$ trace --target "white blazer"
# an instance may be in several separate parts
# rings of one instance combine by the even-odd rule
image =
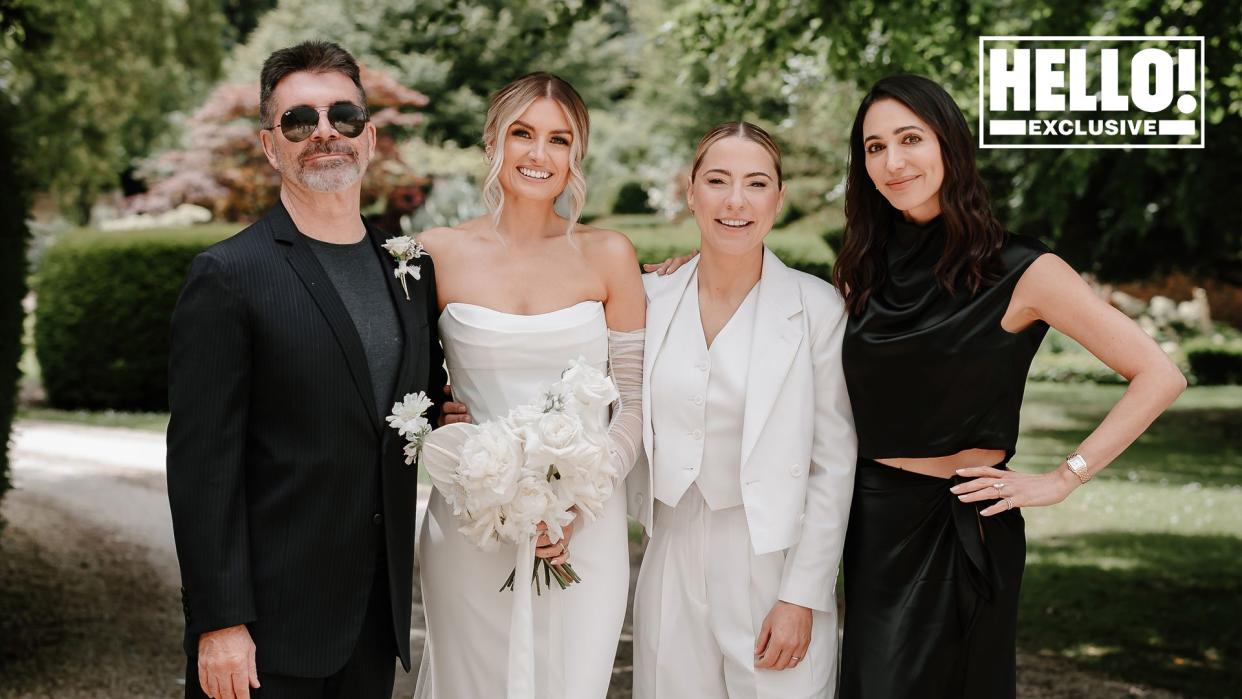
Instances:
[[[847,317],[838,291],[822,279],[788,268],[765,246],[746,391],[739,477],[752,546],[756,555],[785,550],[786,558],[779,599],[822,611],[835,610],[835,585],[851,503],[857,442],[841,361],[841,346]],[[644,377],[648,377],[665,338],[677,305],[699,262],[697,257],[669,276],[643,275],[648,298],[644,366]],[[626,479],[629,512],[651,533],[653,524],[651,388],[643,381],[644,453]]]

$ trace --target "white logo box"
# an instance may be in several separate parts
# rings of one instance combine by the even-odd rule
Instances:
[[[1062,36],[990,35],[979,37],[978,58],[979,80],[979,144],[982,149],[1201,149],[1205,147],[1205,42],[1203,36]],[[1145,119],[1109,118],[1107,111],[1066,109],[1063,115],[1052,119],[991,119],[985,99],[991,80],[988,44],[1014,44],[1011,49],[1022,50],[1022,43],[1038,45],[1024,47],[1038,51],[1050,43],[1065,43],[1065,53],[1076,59],[1075,50],[1085,50],[1087,56],[1100,61],[1104,50],[1115,49],[1119,42],[1150,42],[1168,45],[1167,52],[1175,53],[1192,47],[1198,60],[1198,72],[1192,76],[1198,88],[1197,103],[1198,119],[1159,118]],[[1007,136],[1033,138],[1045,136],[1048,128],[1064,130],[1072,125],[1078,130],[1084,117],[1101,123],[1111,121],[1122,131],[1121,135],[1136,139],[1166,138],[1198,135],[1198,141],[1193,143],[1153,143],[1140,140],[1122,143],[1045,143],[1031,142],[1015,143],[988,141],[989,137]],[[1077,98],[1100,100],[1102,96],[1072,93],[1073,64],[1061,69],[1060,96],[1069,104]],[[1186,103],[1173,100],[1162,113],[1172,115],[1175,104],[1179,111]],[[1183,80],[1179,61],[1174,67],[1173,80],[1175,85]],[[1091,136],[1087,131],[1074,134],[1057,132],[1056,137]],[[1028,88],[1027,107],[1031,93],[1041,94],[1039,87]],[[1124,131],[1135,127],[1143,133],[1128,133]],[[1132,94],[1123,96],[1132,105]],[[1060,61],[1063,66],[1072,61]],[[1182,91],[1183,101],[1188,94]]]

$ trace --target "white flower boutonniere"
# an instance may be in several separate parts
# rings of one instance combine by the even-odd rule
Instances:
[[[387,239],[382,247],[396,260],[397,266],[393,273],[400,281],[407,300],[410,299],[406,278],[407,274],[416,280],[420,280],[420,266],[408,264],[412,261],[426,255],[424,248],[420,242],[409,236],[398,236]]]
[[[408,441],[404,447],[405,461],[407,465],[416,463],[419,459],[425,439],[433,430],[425,415],[427,410],[432,406],[432,402],[423,391],[406,394],[401,402],[394,403],[391,414],[386,418],[387,423]]]

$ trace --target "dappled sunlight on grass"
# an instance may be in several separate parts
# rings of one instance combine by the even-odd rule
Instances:
[[[1242,387],[1206,387],[1190,389],[1125,453],[1098,476],[1099,481],[1151,482],[1168,485],[1195,484],[1227,488],[1242,487]],[[1023,410],[1022,428],[1016,457],[1011,464],[1018,470],[1039,471],[1052,469],[1096,427],[1124,391],[1121,386],[1063,385],[1029,383]]]
[[[1242,652],[1237,623],[1242,617],[1242,539],[1224,535],[1186,535],[1116,531],[1030,539],[1019,626],[1019,642],[1024,648],[1069,659],[1086,669],[1200,696],[1226,696],[1242,682],[1242,672],[1235,661]]]
[[[1072,534],[1110,529],[1131,532],[1239,535],[1242,531],[1242,487],[1206,488],[1192,485],[1180,486],[1100,480],[1078,489],[1065,501],[1052,508],[1031,508],[1024,510],[1028,534],[1031,538]]]
[[[1026,650],[1067,660],[1085,670],[1182,692],[1189,696],[1228,696],[1242,684],[1242,493],[1242,390],[1237,387],[1190,388],[1133,447],[1092,481],[1055,507],[1024,509],[1028,536],[1027,570],[1023,585],[1019,643]],[[1034,472],[1052,469],[1097,426],[1124,391],[1124,386],[1029,384],[1027,388],[1021,435],[1013,467]]]

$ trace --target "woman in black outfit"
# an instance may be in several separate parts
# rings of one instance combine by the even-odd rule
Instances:
[[[1015,696],[1015,626],[1025,554],[1024,524],[1019,508],[1057,504],[1118,456],[1185,388],[1185,379],[1158,346],[1130,320],[1098,298],[1070,267],[1036,239],[1007,233],[993,215],[974,160],[974,141],[961,111],[943,89],[926,78],[901,74],[878,81],[859,107],[851,135],[844,244],[833,274],[850,312],[842,358],[859,440],[859,461],[844,556],[845,604],[841,698],[846,699],[998,699]],[[1095,431],[1056,468],[1036,475],[1008,471],[1018,433],[1020,406],[1029,365],[1050,325],[1066,333],[1131,382],[1127,391]]]

